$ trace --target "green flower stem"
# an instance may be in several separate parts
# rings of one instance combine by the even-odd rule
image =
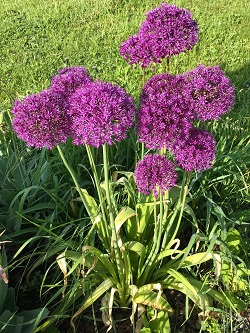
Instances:
[[[141,144],[141,160],[143,160],[145,152],[145,144],[143,141]],[[138,197],[138,201],[140,202],[142,197],[142,193],[139,192]]]
[[[166,61],[166,72],[170,74],[170,60],[167,56]]]
[[[146,262],[143,267],[145,270],[142,275],[140,280],[140,284],[145,284],[146,279],[151,276],[155,269],[154,264],[156,258],[159,252],[160,248],[164,250],[167,241],[170,242],[175,239],[179,229],[183,214],[186,198],[188,192],[188,188],[191,177],[191,172],[184,175],[182,185],[182,189],[179,200],[178,205],[176,208],[179,209],[179,215],[177,223],[174,228],[173,234],[172,234],[170,240],[169,237],[168,232],[165,232],[163,240],[162,239],[162,232],[163,210],[163,200],[160,192],[160,208],[159,223],[159,227],[157,231],[157,241],[156,245],[154,244]],[[161,245],[161,239],[164,244],[164,249]],[[155,243],[155,237],[154,240]]]
[[[162,232],[163,220],[163,198],[162,193],[159,189],[160,204],[160,208],[159,221],[159,226],[157,240],[156,248],[153,254],[154,258],[155,258],[156,254],[157,255],[160,248]]]
[[[172,225],[167,226],[162,242],[161,251],[165,250],[167,246],[170,242],[174,240],[178,232],[182,218],[186,199],[186,196],[188,192],[188,187],[191,177],[191,171],[190,173],[184,174],[180,196],[178,200],[177,204],[171,217],[172,221],[174,222],[178,212],[179,212],[179,217],[176,225],[174,225],[174,230],[172,236],[170,233],[172,228],[173,222]]]
[[[145,68],[142,68],[142,86],[143,88],[146,82],[146,73]],[[141,161],[144,157],[145,151],[145,144],[143,141],[141,144]]]
[[[182,188],[181,199],[181,203],[179,217],[176,226],[174,230],[174,232],[169,242],[170,242],[175,239],[176,236],[178,232],[182,218],[185,204],[186,201],[186,197],[188,192],[188,188],[191,178],[192,172],[186,172],[188,173],[184,174]]]
[[[145,145],[144,141],[141,145],[141,161],[144,157],[145,151]]]
[[[84,196],[82,192],[82,190],[80,186],[75,173],[71,166],[68,163],[66,159],[60,146],[58,145],[57,144],[57,148],[59,152],[61,158],[65,166],[69,172],[73,180],[77,190],[83,203],[92,222],[94,222],[94,218],[96,217],[93,217],[89,208],[88,205],[87,201],[86,201]]]
[[[100,187],[98,175],[92,152],[90,146],[86,144],[87,145],[85,145],[89,160],[93,174],[95,183],[95,187],[97,191],[100,204],[101,212],[102,213],[101,230],[105,244],[105,248],[109,248],[110,235],[109,232],[108,224],[106,216],[105,207],[104,209],[105,202]]]
[[[142,70],[142,84],[144,87],[146,79],[146,74],[145,67],[143,67]]]
[[[169,191],[166,191],[164,197],[165,202],[164,203],[164,216],[163,220],[165,221],[165,225],[163,226],[164,230],[167,230],[166,229],[166,223],[168,214],[168,210],[169,206],[168,208],[169,198]],[[167,232],[165,231],[164,234],[164,235],[161,246],[161,250],[160,252],[165,249],[167,240]]]
[[[110,221],[111,233],[111,238],[113,242],[114,252],[115,256],[115,260],[118,273],[120,280],[121,289],[122,289],[120,294],[121,300],[122,301],[124,301],[125,297],[125,290],[124,285],[125,281],[124,278],[123,265],[124,267],[121,257],[121,252],[118,244],[118,240],[116,232],[114,213],[114,210],[111,199],[110,194],[109,180],[108,169],[109,162],[108,161],[108,148],[107,144],[103,144],[103,153],[104,173],[106,196],[108,205]]]
[[[156,257],[157,257],[161,244],[162,233],[163,219],[163,197],[161,192],[159,189],[160,204],[160,208],[159,217],[157,217],[156,211],[156,207],[155,208],[155,230],[154,234],[153,245],[149,255],[143,267],[145,269],[140,279],[140,284],[143,285],[146,283],[146,278],[150,278],[151,274],[155,269],[154,265]]]

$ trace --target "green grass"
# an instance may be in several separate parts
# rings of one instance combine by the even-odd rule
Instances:
[[[51,76],[63,67],[70,65],[80,65],[85,66],[93,77],[103,80],[116,82],[123,86],[136,97],[139,93],[140,69],[130,68],[119,54],[119,49],[121,42],[137,32],[139,25],[145,18],[146,12],[161,3],[159,1],[113,0],[100,1],[96,0],[70,0],[66,1],[46,0],[41,2],[34,0],[3,0],[0,15],[0,45],[1,49],[0,58],[0,109],[5,110],[10,109],[14,99],[21,97],[48,87]],[[249,0],[231,0],[205,1],[177,0],[169,2],[189,9],[198,21],[200,29],[200,41],[194,49],[186,54],[181,55],[171,60],[171,71],[176,72],[182,72],[195,67],[200,63],[207,65],[220,65],[236,86],[237,94],[236,108],[230,113],[238,118],[240,112],[241,121],[247,122],[248,112],[248,107],[250,100],[249,62],[250,56],[250,38],[248,21],[250,13]]]

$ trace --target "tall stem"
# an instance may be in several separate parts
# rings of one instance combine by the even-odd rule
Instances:
[[[144,66],[142,69],[142,86],[143,88],[146,82],[146,72]],[[141,159],[143,159],[145,151],[145,143],[143,142],[141,146]]]
[[[113,243],[115,259],[118,273],[120,280],[121,287],[122,289],[121,298],[125,298],[124,281],[123,263],[121,257],[121,252],[119,248],[117,235],[116,232],[114,213],[114,209],[110,195],[109,179],[108,168],[109,164],[108,157],[108,148],[107,144],[103,144],[103,152],[104,174],[106,194],[106,195],[108,206],[110,222],[111,232],[111,238]]]
[[[57,148],[59,152],[61,158],[65,166],[69,172],[73,180],[77,190],[88,214],[92,221],[93,223],[94,221],[95,216],[93,217],[87,202],[82,192],[82,190],[80,186],[75,173],[71,166],[68,163],[66,159],[60,146],[58,145],[57,144]]]
[[[186,200],[186,197],[188,192],[188,188],[191,178],[191,172],[187,172],[189,173],[186,173],[183,180],[181,198],[181,204],[180,208],[179,217],[177,223],[175,227],[175,230],[170,240],[169,240],[170,242],[175,239],[176,235],[177,235],[182,218],[185,204]]]
[[[166,67],[167,73],[171,74],[170,73],[170,60],[167,56],[166,61]]]
[[[140,283],[141,285],[145,284],[147,278],[150,278],[150,276],[153,267],[154,270],[154,263],[159,251],[161,243],[162,234],[163,216],[163,197],[161,191],[162,190],[159,190],[160,202],[160,211],[158,216],[157,217],[156,210],[156,199],[155,202],[155,226],[153,242],[152,248],[145,263],[143,267],[144,271],[140,279]]]
[[[100,204],[101,212],[102,214],[101,231],[103,235],[103,237],[105,241],[105,248],[109,248],[109,243],[110,237],[109,233],[108,224],[104,207],[105,202],[104,201],[103,195],[101,191],[99,183],[99,179],[97,171],[95,162],[94,161],[93,154],[90,146],[86,144],[87,145],[85,145],[89,160],[90,164],[93,174],[95,183],[95,187],[97,191]]]
[[[145,69],[143,66],[142,71],[142,85],[144,86],[145,85],[146,75]]]

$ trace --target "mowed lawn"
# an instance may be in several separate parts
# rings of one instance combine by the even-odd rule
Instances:
[[[118,83],[124,87],[136,98],[139,94],[141,70],[129,66],[119,53],[119,49],[121,42],[137,32],[140,23],[145,19],[145,15],[148,10],[160,5],[161,1],[149,0],[69,0],[65,1],[51,0],[38,1],[34,0],[3,0],[1,5],[0,20],[0,72],[0,107],[2,111],[10,109],[14,99],[25,96],[29,93],[37,92],[48,87],[51,76],[63,67],[80,65],[86,67],[93,77]],[[219,65],[231,79],[236,88],[237,102],[234,109],[230,114],[235,120],[246,123],[249,117],[250,91],[249,63],[250,55],[250,38],[249,27],[250,5],[248,0],[216,0],[211,1],[197,0],[178,0],[167,2],[188,9],[193,13],[193,17],[198,20],[200,31],[199,42],[193,50],[172,59],[170,63],[170,71],[174,73],[186,71],[202,63],[208,66]],[[149,75],[153,74],[149,69]]]

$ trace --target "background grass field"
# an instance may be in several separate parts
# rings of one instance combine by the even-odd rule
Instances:
[[[104,80],[116,82],[123,86],[136,97],[138,96],[138,77],[141,69],[132,69],[119,54],[119,49],[121,42],[137,32],[139,25],[145,18],[146,12],[161,3],[161,1],[113,0],[70,0],[66,1],[50,0],[39,1],[33,0],[3,0],[1,5],[0,22],[0,109],[5,110],[10,109],[13,100],[48,87],[50,81],[50,77],[63,67],[81,65],[87,68],[92,76]],[[250,5],[248,0],[219,0],[215,1],[193,0],[178,0],[169,2],[188,9],[193,13],[193,17],[198,20],[200,31],[198,45],[186,54],[171,59],[171,72],[185,72],[203,62],[206,66],[220,65],[236,86],[237,102],[230,116],[234,115],[236,120],[245,123],[249,117],[250,91],[250,79],[249,75],[250,63],[250,38],[249,29]]]

